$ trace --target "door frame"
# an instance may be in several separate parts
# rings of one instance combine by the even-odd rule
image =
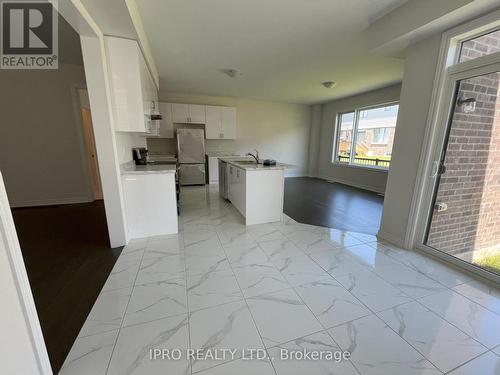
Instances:
[[[0,312],[2,328],[4,324],[9,326],[9,331],[6,335],[6,339],[15,334],[15,339],[11,339],[9,350],[0,354],[1,364],[13,370],[16,361],[27,361],[25,369],[29,366],[38,370],[32,375],[49,375],[53,374],[31,289],[9,203],[2,176],[0,170],[0,251],[5,251],[7,262],[0,262],[1,270],[3,274],[2,280],[8,281],[2,284],[2,296],[9,299],[3,301],[7,307]],[[22,312],[16,316],[8,316],[14,310]]]
[[[429,113],[429,121],[425,134],[416,183],[416,190],[412,201],[405,242],[406,247],[416,249],[434,256],[489,280],[500,284],[500,276],[424,244],[427,227],[429,220],[436,182],[434,174],[436,162],[440,160],[441,154],[445,145],[447,130],[450,124],[450,117],[454,108],[454,100],[457,81],[479,75],[500,71],[500,52],[481,57],[461,63],[457,63],[461,42],[500,28],[500,9],[489,14],[452,29],[443,34]]]
[[[475,272],[484,277],[496,282],[500,282],[500,276],[484,270],[480,267],[448,254],[425,244],[428,228],[432,218],[433,204],[439,185],[439,176],[436,172],[438,162],[442,157],[442,153],[446,152],[446,148],[448,143],[449,131],[452,125],[452,118],[455,107],[457,85],[462,80],[497,72],[500,72],[500,60],[498,62],[484,66],[472,68],[455,72],[448,75],[445,87],[445,102],[449,104],[448,109],[441,114],[441,124],[436,130],[436,140],[434,148],[431,152],[434,161],[432,174],[427,177],[424,189],[424,198],[422,202],[422,208],[423,212],[417,234],[419,241],[416,247],[423,251],[428,252],[445,260],[449,260],[456,265],[464,267],[470,271]]]
[[[91,145],[94,151],[94,160],[89,153],[85,125],[83,111],[88,109],[90,116],[91,114],[90,102],[84,103],[82,100],[80,93],[85,90],[88,99],[88,91],[86,87],[79,87],[74,90],[76,93],[77,106],[76,111],[79,118],[78,124],[80,128],[79,130],[82,161],[85,165],[85,168],[88,180],[88,184],[92,201],[103,199],[102,186],[96,142],[95,141],[95,135],[91,115],[90,118]],[[94,161],[97,165],[97,181],[94,181],[94,178],[92,170]],[[94,184],[99,185],[99,190],[97,192],[94,188]]]

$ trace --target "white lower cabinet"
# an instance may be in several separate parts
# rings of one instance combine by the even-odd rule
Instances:
[[[176,198],[175,177],[175,173],[151,173],[149,174],[127,174],[122,176],[122,181],[125,204],[125,210],[129,239],[171,234],[178,233],[177,199]]]
[[[208,158],[208,163],[209,183],[211,184],[215,184],[219,182],[219,165],[218,160],[220,159],[217,157],[211,156],[209,157]]]
[[[284,183],[284,169],[271,169],[247,170],[228,164],[228,195],[229,199],[233,205],[245,218],[245,224],[250,225],[277,222],[281,220],[283,211]]]
[[[234,166],[235,165],[228,164],[229,171],[228,175],[229,177],[229,199],[233,205],[245,217],[246,205],[246,175],[245,177],[246,172],[245,170]]]

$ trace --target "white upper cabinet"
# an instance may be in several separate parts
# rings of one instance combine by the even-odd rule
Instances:
[[[174,138],[174,124],[172,114],[173,116],[172,109],[172,103],[159,102],[159,110],[162,116],[162,121],[161,119],[160,124],[159,137],[166,138]]]
[[[206,105],[206,120],[205,129],[206,139],[219,139],[221,131],[220,120],[220,107],[216,106],[210,106]]]
[[[232,107],[210,106],[206,106],[206,139],[236,139],[236,108]]]
[[[192,123],[204,124],[206,120],[206,116],[205,105],[196,105],[190,104],[189,107],[189,122]]]
[[[156,126],[157,122],[151,122],[150,116],[157,104],[158,96],[158,91],[141,51],[136,41],[127,39],[112,37],[106,37],[106,46],[109,64],[109,73],[111,80],[112,99],[116,131],[145,133],[152,134],[156,133]]]
[[[205,111],[205,106],[203,105],[186,104],[172,103],[173,121],[175,123],[187,123],[204,124],[206,120]]]
[[[232,107],[220,107],[221,127],[221,133],[222,139],[236,139],[236,108]]]
[[[172,107],[173,121],[175,123],[188,123],[189,117],[189,105],[187,104],[172,103]]]

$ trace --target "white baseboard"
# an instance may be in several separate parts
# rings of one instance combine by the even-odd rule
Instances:
[[[86,196],[84,197],[57,198],[50,199],[32,200],[23,201],[15,202],[10,202],[10,207],[12,208],[31,207],[40,206],[63,205],[69,204],[86,203],[91,202],[94,200]]]
[[[285,177],[308,177],[306,173],[302,172],[285,172]]]
[[[371,186],[360,184],[352,183],[351,181],[343,180],[344,179],[333,178],[326,176],[324,176],[321,175],[316,177],[325,180],[329,182],[334,182],[339,183],[350,186],[374,192],[379,194],[383,194],[386,192]]]

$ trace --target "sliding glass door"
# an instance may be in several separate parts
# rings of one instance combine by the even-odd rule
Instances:
[[[500,275],[500,74],[497,68],[484,74],[478,74],[477,70],[455,77],[451,76],[449,88],[453,103],[438,160],[435,164],[433,173],[434,185],[432,200],[424,241],[424,245],[481,268],[496,275]]]

